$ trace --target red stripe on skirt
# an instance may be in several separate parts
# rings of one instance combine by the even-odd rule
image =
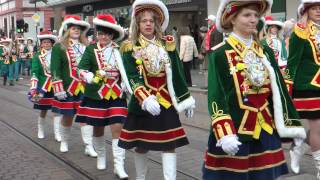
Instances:
[[[146,132],[136,131],[121,131],[121,133],[120,138],[126,141],[140,140],[158,141],[162,141],[174,139],[178,137],[186,136],[183,128],[182,127],[178,129],[172,131],[166,132],[161,133],[161,131],[157,131],[157,133],[154,133],[154,131],[149,131],[151,132],[145,131]]]
[[[320,108],[320,98],[308,99],[309,98],[304,99],[300,99],[296,98],[298,99],[294,99],[294,101],[293,101],[295,106],[297,110],[301,109],[302,110],[311,109],[309,110],[314,109]]]
[[[207,152],[206,157],[205,156],[206,162],[205,163],[207,167],[215,169],[232,169],[242,171],[247,170],[262,169],[267,168],[271,165],[279,164],[285,160],[284,154],[282,148],[277,151],[265,152],[257,154],[252,154],[248,156],[235,156],[219,155],[215,156],[208,153]]]
[[[52,101],[52,106],[56,107],[60,109],[78,109],[80,105],[80,102],[62,102],[55,100]]]
[[[37,102],[34,104],[41,105],[52,105],[53,99],[54,98],[43,98],[41,99]]]
[[[87,116],[99,118],[108,118],[114,116],[126,116],[128,115],[128,111],[127,108],[119,107],[114,107],[107,109],[97,109],[93,108],[83,107],[80,106],[77,112],[77,115],[83,116]]]

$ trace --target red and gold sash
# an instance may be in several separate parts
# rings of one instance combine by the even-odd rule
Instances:
[[[51,78],[51,74],[46,64],[46,57],[45,59],[46,54],[45,51],[41,51],[41,53],[38,57],[40,61],[43,71],[46,77],[45,83],[43,84],[42,89],[42,90],[46,92],[50,92],[51,90],[52,85]]]
[[[70,77],[73,79],[69,86],[67,90],[71,95],[78,95],[81,91],[83,94],[84,90],[84,87],[81,81],[78,76],[77,71],[77,67],[78,65],[76,60],[76,56],[72,47],[70,45],[67,49],[66,54],[67,56],[70,73]]]

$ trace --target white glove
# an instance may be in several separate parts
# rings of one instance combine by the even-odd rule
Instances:
[[[106,72],[103,70],[99,70],[98,73],[103,77],[107,76],[106,75]]]
[[[229,155],[234,155],[239,151],[239,147],[242,143],[238,141],[238,137],[235,135],[228,135],[223,137],[218,141],[218,142],[216,146],[218,147],[222,147],[223,151]]]
[[[84,80],[85,78],[86,83],[91,84],[93,82],[94,74],[91,72],[86,73],[84,76]]]
[[[191,108],[186,109],[185,111],[185,115],[188,119],[189,118],[193,117],[194,113],[194,108],[191,107]]]
[[[122,83],[120,84],[122,92],[128,93],[128,90],[124,82],[120,82]]]
[[[56,96],[58,100],[65,100],[67,97],[67,95],[65,91],[60,91],[62,92],[58,92],[54,94],[55,98]]]
[[[299,138],[295,138],[293,139],[294,141],[295,146],[299,146],[298,147],[302,145],[305,140],[306,139]]]
[[[147,111],[154,116],[155,116],[159,115],[161,110],[160,107],[159,103],[156,100],[156,96],[152,95],[151,95],[145,99],[142,103],[142,109]]]

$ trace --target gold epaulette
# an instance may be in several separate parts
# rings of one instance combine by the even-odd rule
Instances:
[[[304,39],[308,39],[310,34],[308,27],[306,27],[301,24],[296,24],[294,28],[294,32],[299,38]]]
[[[174,37],[170,35],[168,35],[164,37],[165,43],[165,47],[167,51],[175,51],[176,47],[176,41]]]
[[[127,40],[125,41],[123,41],[120,47],[120,53],[122,54],[126,52],[134,50],[133,49],[133,43],[131,41]]]

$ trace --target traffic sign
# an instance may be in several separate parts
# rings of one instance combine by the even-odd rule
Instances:
[[[40,19],[40,15],[36,13],[32,16],[32,18],[35,22],[39,22]]]

